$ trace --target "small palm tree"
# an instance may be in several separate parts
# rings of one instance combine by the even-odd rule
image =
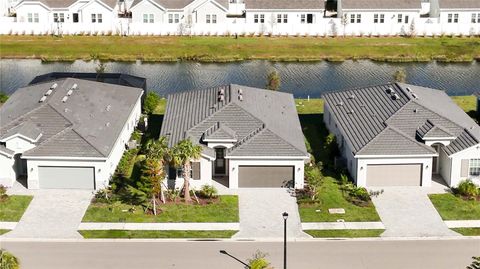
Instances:
[[[162,188],[162,181],[165,175],[165,165],[169,155],[169,150],[166,138],[161,136],[158,140],[150,140],[146,145],[144,150],[146,159],[145,158],[144,165],[142,172],[143,176],[147,177],[150,182],[151,189],[153,210],[154,214],[156,214],[156,198],[160,197],[160,198],[164,203]]]
[[[190,188],[189,183],[191,167],[191,161],[200,158],[202,150],[202,147],[199,145],[195,145],[188,139],[179,142],[172,150],[171,158],[171,162],[174,167],[182,167],[182,173],[184,180],[184,184],[183,189],[185,202],[190,203],[192,200],[190,194]]]

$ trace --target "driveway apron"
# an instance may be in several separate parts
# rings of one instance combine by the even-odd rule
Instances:
[[[240,239],[247,239],[274,238],[279,239],[283,238],[284,230],[284,220],[281,213],[288,212],[287,227],[287,234],[288,240],[293,240],[297,238],[309,238],[309,235],[302,232],[301,223],[298,211],[298,207],[296,202],[296,198],[291,196],[287,189],[276,189],[270,188],[260,189],[253,188],[249,189],[238,189],[239,200],[240,230],[233,238]]]
[[[14,230],[4,235],[4,237],[15,238],[60,238],[64,239],[71,238],[83,238],[77,231],[79,225],[89,204],[92,197],[92,191],[84,190],[36,190],[31,192],[34,197],[32,201]]]
[[[371,198],[381,219],[387,230],[380,236],[385,237],[437,237],[460,236],[457,233],[447,228],[447,227],[434,207],[427,195],[427,190],[420,187],[386,187],[381,195]]]

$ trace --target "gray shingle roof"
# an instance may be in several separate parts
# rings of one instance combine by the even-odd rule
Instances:
[[[394,155],[401,152],[417,154],[422,137],[448,136],[457,138],[449,149],[449,155],[472,146],[474,142],[480,140],[480,127],[464,112],[442,91],[411,85],[397,83],[329,93],[324,95],[325,100],[347,142],[351,147],[354,154],[362,154],[375,155],[375,149],[378,155],[385,155],[389,150]],[[393,131],[383,132],[387,128],[392,128],[410,138],[411,143],[395,135],[400,141],[396,144],[392,144],[388,149],[387,142],[392,142]],[[392,93],[388,93],[391,88],[397,94],[399,98],[392,98]],[[420,141],[415,141],[416,137]]]
[[[234,131],[225,124],[220,124],[220,122],[216,122],[218,123],[216,124],[209,129],[204,133],[204,138],[202,139],[206,140],[206,139],[214,141],[215,140],[237,140],[236,136],[236,132]]]
[[[159,5],[167,9],[182,9],[194,1],[195,0],[152,0],[155,2]],[[213,0],[225,8],[228,8],[228,1],[226,0]],[[131,8],[143,1],[148,1],[146,0],[134,0],[130,8]]]
[[[402,0],[398,1],[392,0],[339,0],[338,2],[342,9],[361,9],[359,10],[366,9],[392,9],[396,10],[403,9],[421,9],[421,0]]]
[[[24,122],[9,130],[0,137],[0,139],[4,139],[17,134],[21,135],[33,141],[40,137],[42,133],[40,129],[32,122],[32,121],[28,120]]]
[[[480,1],[478,0],[439,0],[439,5],[440,9],[465,9],[476,8],[480,8]]]
[[[224,132],[231,136],[234,132],[237,139],[237,150],[228,151],[226,156],[248,156],[290,156],[307,156],[304,140],[292,94],[276,92],[236,85],[228,85],[202,90],[196,90],[173,94],[168,96],[166,111],[160,135],[169,137],[169,146],[173,146],[181,140],[189,137],[193,142],[205,145],[201,140],[205,133],[218,123],[220,127],[226,126]],[[259,150],[246,145],[257,143],[260,141],[266,145],[283,145],[291,150]],[[219,101],[217,97],[220,90],[224,92],[224,101]],[[239,99],[239,92],[241,90],[243,99]],[[209,150],[205,148],[204,154],[208,154]],[[247,143],[249,139],[253,140]]]
[[[66,78],[44,83],[33,84],[17,90],[0,109],[0,116],[1,122],[0,137],[29,121],[41,130],[42,135],[37,143],[38,146],[47,141],[49,144],[27,153],[36,156],[43,154],[50,156],[57,154],[61,156],[70,156],[76,154],[83,155],[77,157],[98,157],[99,152],[104,158],[109,155],[137,101],[142,95],[142,89],[71,78]],[[64,141],[72,141],[76,134],[94,148],[96,152],[90,150],[80,151],[74,153],[67,147],[57,147],[56,142],[60,144]],[[39,102],[40,98],[44,95],[53,83],[57,83],[57,87],[44,102]],[[75,83],[77,87],[64,103],[62,100]],[[70,128],[74,131],[66,136],[57,136],[63,131]]]
[[[480,139],[474,137],[468,130],[464,130],[452,143],[446,147],[445,148],[445,152],[449,155],[456,153],[479,144],[480,143]]]
[[[10,156],[12,156],[15,152],[7,148],[4,145],[0,145],[0,152]]]
[[[50,8],[66,8],[80,0],[33,0],[34,2],[40,2],[49,7]],[[98,0],[104,3],[108,6],[113,9],[117,3],[119,1],[117,0]],[[22,2],[27,2],[25,1],[31,2],[32,0],[26,0],[19,2],[19,4]]]
[[[324,10],[324,2],[317,0],[297,0],[293,1],[289,0],[245,0],[245,5],[246,9],[283,9],[306,10]]]

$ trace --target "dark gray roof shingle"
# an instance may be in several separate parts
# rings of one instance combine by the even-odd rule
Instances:
[[[167,9],[182,9],[193,2],[195,0],[152,0],[162,7],[163,7]],[[216,2],[225,9],[228,8],[228,0],[213,0]],[[131,8],[135,6],[141,2],[147,0],[134,0],[131,6]]]
[[[103,157],[108,157],[136,103],[142,95],[143,89],[72,78],[65,78],[43,83],[34,84],[17,90],[0,109],[0,116],[1,122],[0,137],[29,121],[41,130],[42,135],[37,143],[39,145],[48,140],[50,145],[54,146],[58,134],[66,129],[70,128],[96,150],[96,153],[89,155],[93,151],[86,151],[83,157],[98,157],[98,151]],[[38,102],[55,82],[59,86],[48,96],[44,102]],[[60,154],[59,149],[45,146],[41,148],[45,154],[50,149],[55,153]],[[73,153],[66,146],[61,156],[68,156]],[[78,89],[73,90],[70,96],[63,102],[69,91],[75,83]]]
[[[375,149],[378,155],[385,155],[389,150],[393,156],[397,152],[418,154],[418,146],[415,140],[430,137],[457,137],[447,150],[449,155],[472,146],[474,142],[480,140],[480,127],[452,101],[450,97],[441,91],[412,85],[396,83],[329,93],[324,95],[325,100],[347,142],[351,147],[354,154],[362,154],[375,155]],[[402,148],[398,148],[397,144],[392,144],[390,148],[386,146],[392,141],[392,130],[385,134],[385,128],[392,128],[409,138],[414,142],[409,142],[396,135]],[[397,94],[399,98],[392,98],[391,88]]]
[[[238,154],[256,156],[299,156],[297,152],[307,156],[304,140],[292,95],[284,93],[276,92],[236,85],[228,85],[202,90],[196,90],[173,94],[168,96],[167,107],[160,135],[169,137],[169,146],[173,146],[182,139],[189,138],[196,143],[202,143],[201,139],[207,131],[218,124],[226,127],[223,131],[222,137],[235,135],[238,140],[237,145],[245,144]],[[276,143],[290,148],[290,151],[278,150],[275,155],[267,155],[274,153],[267,151],[260,151],[247,146],[246,140],[256,138],[264,128],[269,130],[262,133],[263,140],[254,140],[268,142],[268,138]],[[218,101],[218,91],[223,91],[225,97],[223,101]],[[230,151],[226,153],[233,156],[235,151]],[[208,155],[206,147],[204,153]],[[283,143],[277,143],[280,139]],[[239,99],[241,94],[243,100]]]

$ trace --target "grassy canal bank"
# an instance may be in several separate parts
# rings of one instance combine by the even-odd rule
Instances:
[[[352,38],[280,37],[240,37],[236,39],[232,37],[178,37],[166,36],[162,37],[148,36],[123,37],[115,36],[66,36],[61,38],[50,36],[0,36],[0,58],[34,58],[46,61],[72,61],[77,59],[88,60],[97,58],[104,61],[125,61],[166,62],[184,60],[189,60],[205,62],[227,62],[249,60],[291,61],[337,61],[367,59],[386,62],[421,62],[435,60],[445,62],[469,62],[475,60],[480,60],[480,38],[443,37],[431,38],[415,38],[393,37],[370,38],[366,37]]]

